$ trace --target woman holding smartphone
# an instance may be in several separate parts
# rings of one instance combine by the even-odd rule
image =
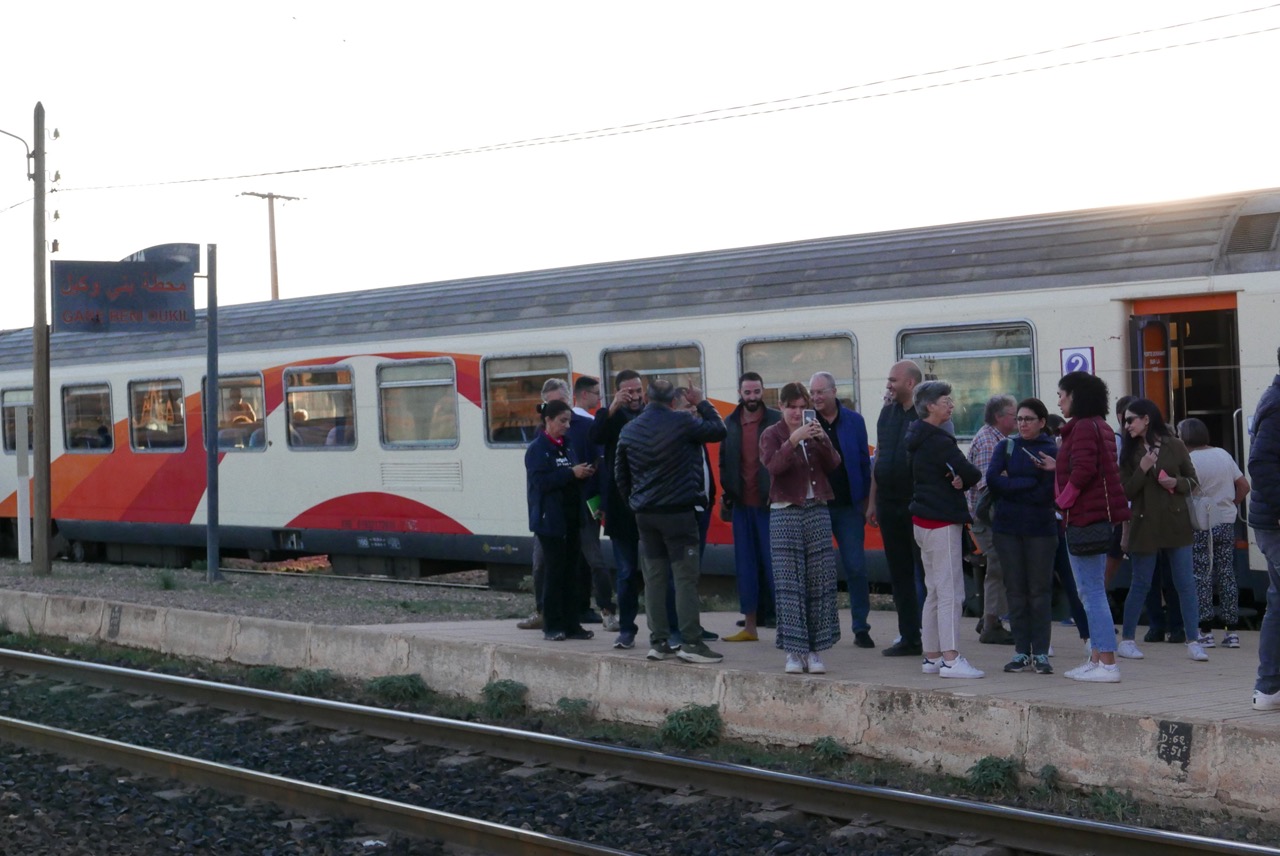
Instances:
[[[834,497],[827,475],[842,462],[817,419],[806,387],[801,382],[786,383],[779,396],[783,418],[760,435],[760,458],[770,476],[770,507],[769,526],[777,619],[776,646],[786,652],[785,673],[824,674],[826,669],[819,653],[832,647],[841,638],[836,601],[836,570],[831,523],[826,503]]]
[[[1122,638],[1116,653],[1121,657],[1140,660],[1144,656],[1135,643],[1136,626],[1150,588],[1158,553],[1164,552],[1168,559],[1188,638],[1186,645],[1188,657],[1195,661],[1208,661],[1208,656],[1198,640],[1199,611],[1193,565],[1193,531],[1186,499],[1197,484],[1196,472],[1187,448],[1168,428],[1157,405],[1146,399],[1137,399],[1129,404],[1124,415],[1125,434],[1120,457],[1121,480],[1132,509],[1128,550],[1132,568],[1132,581],[1124,604]]]
[[[1018,434],[995,446],[986,474],[986,483],[995,500],[992,521],[993,540],[1004,571],[1015,653],[1004,669],[1005,673],[1032,670],[1040,674],[1053,674],[1048,657],[1052,619],[1051,601],[1054,566],[1058,543],[1058,527],[1054,505],[1054,473],[1042,458],[1056,458],[1057,444],[1047,432],[1048,408],[1037,398],[1028,398],[1018,403],[1016,417]]]

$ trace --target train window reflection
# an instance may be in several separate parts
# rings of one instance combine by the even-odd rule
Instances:
[[[217,440],[219,449],[230,451],[265,451],[266,445],[265,400],[262,377],[256,374],[241,375],[220,375],[218,382]],[[207,378],[202,384],[202,398],[207,401]]]
[[[64,448],[70,451],[85,451],[101,453],[110,452],[113,447],[113,423],[111,405],[110,387],[106,384],[64,386],[62,390],[62,412],[64,435]]]
[[[994,394],[1010,394],[1019,400],[1036,394],[1032,328],[1027,322],[1007,324],[946,328],[917,331],[904,331],[899,337],[899,358],[913,360],[919,364],[927,379],[945,380],[953,386],[952,396],[956,405],[953,417],[957,438],[971,438],[982,425],[986,401]]]
[[[174,378],[130,382],[128,386],[130,406],[131,444],[132,448],[139,451],[180,451],[186,448],[185,418],[183,388],[181,380]]]
[[[3,445],[6,452],[12,453],[16,451],[17,445],[17,436],[16,407],[20,405],[27,405],[27,445],[28,451],[33,449],[34,426],[32,405],[34,400],[32,388],[4,390],[0,395],[0,408],[3,412]]]
[[[536,408],[541,401],[541,388],[548,378],[558,378],[570,382],[568,357],[560,353],[521,356],[485,358],[482,369],[486,413],[486,437],[490,444],[526,444],[534,438],[538,429],[539,421]]]
[[[378,367],[378,383],[382,444],[390,448],[428,447],[455,447],[458,442],[457,396],[454,365],[450,359],[441,359],[410,363],[385,364]]]
[[[705,390],[701,351],[697,345],[682,344],[640,348],[631,348],[606,351],[603,357],[605,375],[610,396],[614,391],[614,379],[619,371],[630,368],[640,374],[646,386],[650,381],[661,379],[669,380],[676,386],[696,386]]]
[[[783,386],[792,381],[798,381],[807,385],[813,374],[820,371],[830,372],[836,379],[837,395],[842,406],[857,410],[855,349],[852,337],[847,334],[833,334],[789,339],[743,341],[740,348],[742,372],[754,371],[763,378],[766,405],[778,408],[778,393]]]
[[[287,369],[284,373],[286,411],[289,427],[288,442],[289,448],[316,450],[353,449],[356,443],[353,377],[350,368],[327,366],[323,367]]]

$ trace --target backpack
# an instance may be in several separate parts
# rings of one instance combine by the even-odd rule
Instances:
[[[974,515],[975,522],[983,526],[990,526],[995,520],[995,496],[990,490],[989,486],[984,483],[983,487],[979,490]],[[1014,448],[1013,437],[1005,438],[1006,452],[1007,459],[1012,456]]]

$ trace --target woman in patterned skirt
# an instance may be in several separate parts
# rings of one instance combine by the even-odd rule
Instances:
[[[787,653],[785,670],[789,675],[805,672],[822,675],[826,670],[819,653],[832,647],[841,638],[836,605],[836,569],[830,519],[825,503],[834,497],[826,474],[840,465],[841,460],[812,411],[811,397],[803,383],[793,382],[783,387],[779,397],[784,420],[766,429],[760,436],[761,459],[770,475],[770,533],[777,619],[776,646]]]

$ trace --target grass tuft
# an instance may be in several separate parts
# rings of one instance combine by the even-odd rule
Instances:
[[[430,690],[418,673],[377,677],[369,680],[365,684],[366,691],[385,703],[417,701],[424,699],[430,694]]]
[[[662,741],[685,749],[695,749],[715,745],[720,741],[723,731],[723,722],[717,706],[690,704],[669,714],[665,719],[659,731],[659,736]]]
[[[985,756],[972,766],[968,771],[968,782],[971,789],[980,795],[1010,794],[1016,792],[1018,785],[1018,764],[1014,759]]]
[[[483,708],[486,717],[497,720],[510,719],[521,715],[527,711],[527,686],[516,681],[506,679],[489,682],[482,688]]]

